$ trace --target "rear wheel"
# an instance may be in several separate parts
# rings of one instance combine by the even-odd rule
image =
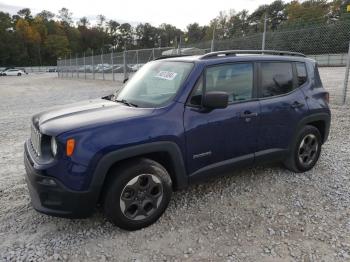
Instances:
[[[304,172],[312,169],[317,162],[320,155],[322,143],[321,136],[319,130],[313,126],[307,125],[300,131],[287,159],[285,162],[285,166],[290,170],[294,172]]]
[[[21,73],[18,73],[17,76],[21,76]]]
[[[169,175],[165,168],[158,163],[152,160],[142,158],[126,162],[121,166],[113,170],[111,174],[113,178],[109,181],[109,185],[104,198],[104,212],[107,218],[113,223],[121,228],[128,230],[136,230],[150,225],[156,221],[163,214],[169,203],[172,192],[172,183]]]

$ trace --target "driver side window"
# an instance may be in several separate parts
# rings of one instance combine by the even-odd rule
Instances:
[[[253,63],[236,63],[234,64],[229,64],[211,67],[208,68],[206,74],[206,92],[213,91],[222,91],[228,93],[229,97],[229,103],[247,100],[249,100],[252,98],[253,90]]]
[[[235,64],[227,64],[218,66],[208,67],[206,73],[206,92],[215,91],[220,91],[228,93],[229,97],[229,103],[248,100],[252,99],[253,93],[253,63],[237,63]],[[190,100],[190,104],[194,106],[199,106],[201,105],[203,89],[203,75],[197,82],[192,92]]]

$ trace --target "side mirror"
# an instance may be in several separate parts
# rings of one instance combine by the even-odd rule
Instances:
[[[127,82],[129,79],[130,78],[126,78],[123,80],[123,84]]]
[[[214,109],[226,108],[228,104],[228,95],[226,92],[216,91],[210,91],[205,94],[203,100],[203,105],[205,108]]]

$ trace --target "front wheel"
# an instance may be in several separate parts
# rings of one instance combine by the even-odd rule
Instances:
[[[307,125],[298,133],[296,141],[292,147],[288,157],[284,164],[290,170],[294,172],[300,173],[301,172],[305,172],[313,168],[317,162],[319,158],[321,151],[322,142],[321,135],[319,131],[316,127]]]
[[[21,73],[18,73],[17,76],[21,76]]]
[[[171,198],[172,190],[172,182],[168,173],[164,167],[158,163],[150,159],[140,158],[141,159],[132,160],[125,163],[112,171],[111,178],[105,195],[103,207],[106,217],[113,223],[121,228],[128,230],[137,230],[148,226],[157,221],[159,217],[163,214],[167,207]]]

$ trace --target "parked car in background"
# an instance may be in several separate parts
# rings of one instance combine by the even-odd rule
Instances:
[[[14,67],[5,67],[7,68],[2,68],[0,71],[0,76],[4,76],[5,75],[4,72],[10,69],[14,69]]]
[[[26,74],[26,72],[20,69],[8,69],[4,71],[0,74],[3,76],[21,76]]]
[[[135,72],[139,70],[144,64],[133,64],[135,65],[131,65],[130,67],[133,72]]]
[[[162,52],[162,56],[170,56],[179,55],[179,52],[181,52],[181,55],[204,55],[205,53],[205,51],[201,49],[197,48],[181,48],[180,50],[178,49],[170,49]]]
[[[117,73],[124,73],[124,65],[120,65],[122,66],[117,66],[114,68],[114,72]],[[126,72],[130,73],[135,71],[129,66],[126,66]]]
[[[26,74],[28,75],[28,73],[25,68],[17,68],[17,69],[22,71]]]
[[[111,68],[112,67],[108,64],[97,64],[95,68],[95,71],[99,73],[105,72],[107,70]]]

